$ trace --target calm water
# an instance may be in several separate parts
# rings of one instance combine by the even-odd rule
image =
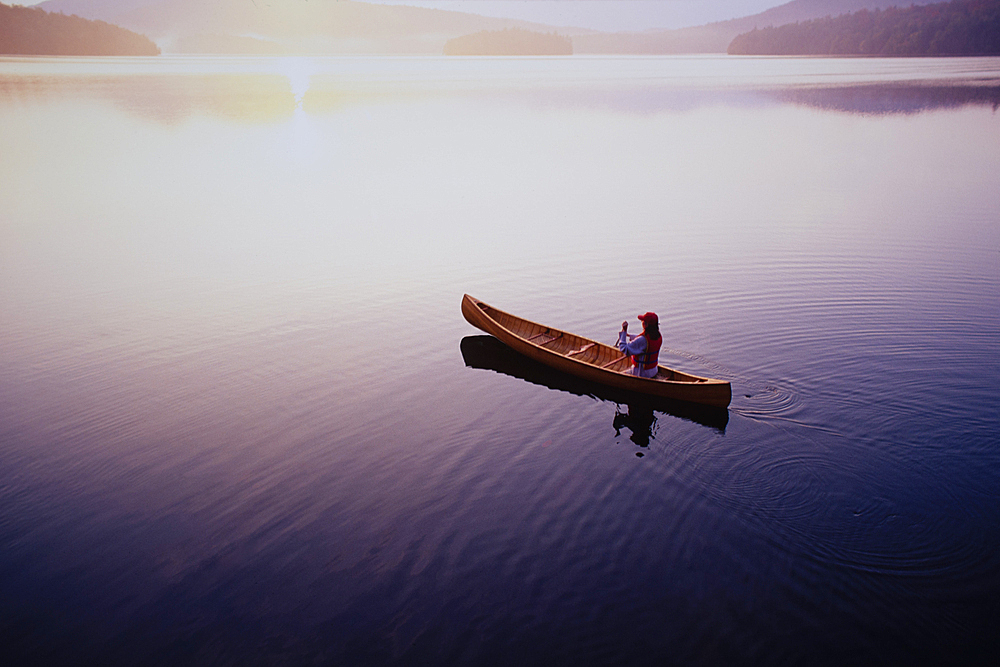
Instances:
[[[12,663],[111,664],[912,664],[990,657],[1000,625],[1000,353],[1000,59],[571,58],[567,59],[159,59],[0,59],[0,638]],[[663,363],[733,382],[734,402],[722,416],[615,404],[506,353],[463,321],[458,305],[466,292],[511,312],[610,343],[623,319],[656,309],[665,335]]]

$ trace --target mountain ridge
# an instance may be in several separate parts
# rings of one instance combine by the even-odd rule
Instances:
[[[758,28],[762,28],[850,13],[862,9],[882,9],[892,6],[925,5],[939,0],[794,0],[753,15],[745,16],[691,27],[674,29],[656,29],[637,32],[604,33],[574,37],[574,49],[576,53],[653,55],[658,54],[702,53],[725,53],[729,45],[737,35]]]
[[[750,55],[914,56],[992,56],[1000,54],[1000,0],[953,0],[925,5],[874,11],[864,10],[849,14],[781,25],[743,33],[735,37],[728,50],[729,54]]]
[[[734,37],[753,28],[838,15],[861,9],[928,3],[933,0],[795,0],[754,15],[687,28],[633,32],[602,32],[581,28],[549,25],[514,19],[501,19],[447,10],[367,3],[351,0],[71,0],[47,0],[36,6],[51,12],[59,12],[106,21],[149,36],[166,52],[245,52],[330,53],[441,54],[447,40],[478,32],[517,28],[548,33],[554,31],[573,38],[573,52],[580,54],[629,54],[724,53]]]

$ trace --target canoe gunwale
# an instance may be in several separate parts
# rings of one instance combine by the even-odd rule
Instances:
[[[466,294],[462,302],[462,313],[470,324],[492,335],[518,352],[556,369],[584,379],[638,393],[727,408],[731,400],[731,385],[727,381],[701,377],[659,365],[659,375],[654,378],[643,378],[624,373],[630,365],[627,358],[617,348],[586,338],[515,316],[500,310]],[[554,337],[541,344],[534,343],[528,337],[510,328],[512,322],[534,331],[530,338],[536,338],[546,334]],[[561,338],[571,347],[560,352],[543,346]],[[598,365],[608,354],[613,355],[609,363]]]

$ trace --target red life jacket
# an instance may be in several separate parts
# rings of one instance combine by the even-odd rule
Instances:
[[[662,344],[662,335],[653,342],[644,334],[640,335],[645,338],[647,343],[645,352],[631,357],[632,365],[641,367],[648,370],[654,368],[658,365],[658,353]]]

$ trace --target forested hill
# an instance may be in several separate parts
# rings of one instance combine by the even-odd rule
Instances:
[[[483,31],[449,40],[444,47],[444,55],[488,55],[492,56],[515,55],[571,55],[573,51],[571,39],[554,33],[541,33],[515,28],[496,31]]]
[[[154,43],[144,36],[105,22],[88,20],[79,17],[47,12],[42,9],[0,4],[0,55],[82,55],[97,56],[120,55],[158,55],[161,51]]]
[[[742,55],[849,55],[884,56],[1000,55],[1000,0],[953,0],[945,3],[870,11],[866,10],[840,16],[753,30],[735,37],[728,48],[728,53]]]
[[[676,29],[635,32],[588,34],[573,37],[575,53],[619,53],[642,54],[694,53],[725,53],[728,46],[737,35],[752,29],[845,14],[862,9],[884,8],[895,5],[924,5],[935,0],[793,0],[757,14],[698,26]]]

